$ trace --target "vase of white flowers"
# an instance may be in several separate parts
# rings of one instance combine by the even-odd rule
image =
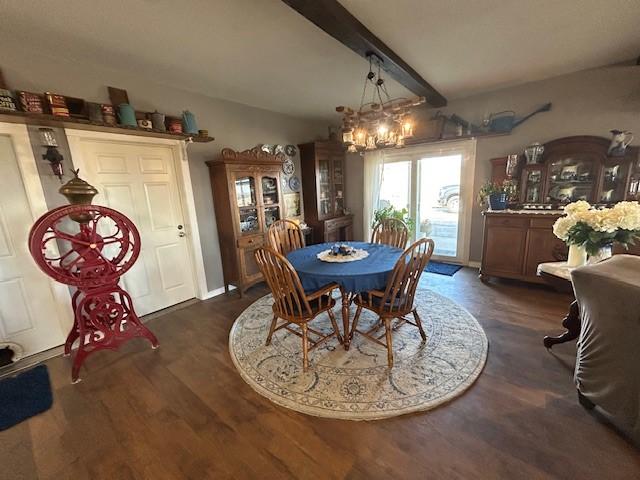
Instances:
[[[636,202],[621,202],[610,208],[595,208],[585,201],[577,201],[566,206],[564,210],[565,215],[557,219],[553,228],[554,234],[570,246],[583,247],[589,257],[588,263],[594,263],[610,257],[613,244],[617,242],[621,244],[626,248],[640,238],[640,204]],[[578,255],[574,249],[574,264]]]

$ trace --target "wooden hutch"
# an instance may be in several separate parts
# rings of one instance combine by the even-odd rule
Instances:
[[[345,213],[345,152],[343,147],[340,143],[333,141],[318,141],[299,145],[301,159],[302,181],[304,196],[304,202],[305,222],[313,228],[313,243],[348,241],[353,239],[353,216]]]
[[[262,280],[262,275],[254,259],[254,251],[265,244],[267,229],[274,222],[283,217],[283,205],[280,179],[284,158],[281,154],[272,155],[257,148],[240,152],[225,148],[217,159],[206,162],[209,167],[221,254],[225,288],[228,293],[230,283],[237,287],[241,296],[252,285]]]
[[[545,143],[542,158],[539,163],[527,164],[522,157],[513,178],[519,179],[520,201],[509,210],[484,212],[484,230],[483,249],[480,278],[485,279],[490,276],[516,279],[539,283],[545,283],[536,274],[538,263],[567,260],[567,249],[565,244],[553,234],[552,228],[556,219],[563,214],[562,205],[582,199],[594,205],[611,205],[624,200],[640,200],[640,164],[638,147],[627,147],[624,156],[609,156],[607,152],[610,144],[610,139],[592,136],[572,136]],[[492,159],[492,181],[500,182],[505,178],[506,158]],[[640,254],[640,247],[636,246],[629,253]]]

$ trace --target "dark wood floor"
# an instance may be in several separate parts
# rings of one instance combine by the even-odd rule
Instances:
[[[437,291],[456,300],[476,316],[487,332],[490,344],[487,366],[475,385],[461,397],[433,411],[374,422],[352,422],[315,418],[280,408],[252,391],[237,375],[227,351],[228,333],[235,317],[255,299],[267,292],[259,285],[242,301],[235,294],[197,303],[151,320],[148,324],[160,339],[161,349],[152,352],[143,341],[132,341],[123,351],[99,353],[87,361],[81,384],[70,385],[68,358],[56,358],[47,362],[55,389],[53,409],[0,434],[0,479],[183,479],[226,478],[375,479],[501,478],[623,479],[640,478],[640,453],[614,431],[578,405],[571,379],[575,344],[555,346],[553,355],[544,349],[540,340],[545,333],[556,331],[567,307],[568,297],[537,287],[502,283],[485,285],[477,281],[475,271],[466,268],[453,277],[425,274],[425,281]]]

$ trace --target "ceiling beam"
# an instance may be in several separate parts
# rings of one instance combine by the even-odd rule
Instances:
[[[340,42],[364,58],[372,52],[383,60],[382,67],[389,75],[416,95],[425,97],[427,103],[433,107],[445,107],[448,101],[409,65],[366,27],[336,0],[281,0],[286,4]]]

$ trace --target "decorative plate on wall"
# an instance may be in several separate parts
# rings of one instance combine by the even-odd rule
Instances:
[[[287,175],[291,175],[293,174],[295,170],[295,166],[292,160],[293,159],[287,158],[283,163],[282,167],[282,171]]]
[[[273,155],[274,153],[274,145],[268,144],[262,144],[261,146],[260,144],[260,149],[265,152]]]
[[[285,146],[285,150],[284,151],[287,156],[295,156],[295,155],[297,151],[295,146],[290,144]]]
[[[292,191],[296,192],[299,190],[300,186],[300,180],[297,176],[293,176],[289,178],[289,187]]]

